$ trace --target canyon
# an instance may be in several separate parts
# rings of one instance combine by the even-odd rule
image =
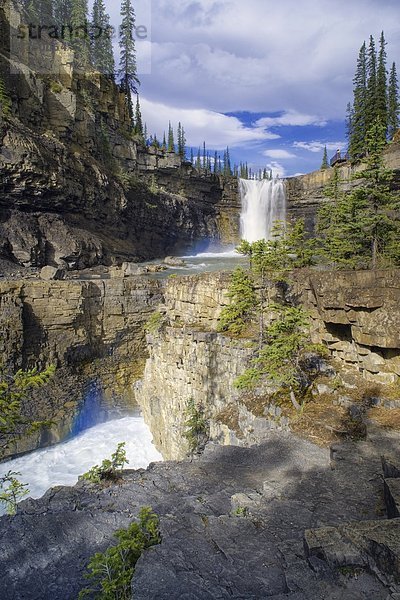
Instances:
[[[145,261],[200,251],[234,246],[240,239],[242,201],[237,178],[201,173],[176,154],[145,146],[132,132],[123,93],[112,81],[95,72],[76,73],[71,50],[58,44],[39,59],[52,62],[51,77],[40,76],[32,66],[16,60],[6,42],[21,20],[14,4],[0,1],[0,20],[8,31],[1,37],[0,68],[8,73],[13,113],[0,121],[0,350],[3,366],[9,371],[56,366],[54,379],[22,401],[23,413],[31,419],[51,421],[49,426],[15,441],[5,456],[18,455],[62,441],[69,436],[94,383],[113,404],[115,394],[140,407],[164,462],[125,472],[120,480],[97,486],[81,481],[74,487],[53,487],[40,499],[21,502],[15,517],[1,517],[0,556],[4,572],[0,582],[0,596],[6,599],[71,600],[85,584],[84,571],[90,557],[114,543],[114,532],[134,520],[141,506],[150,505],[160,515],[162,543],[141,556],[131,585],[134,598],[191,598],[201,600],[217,598],[312,600],[318,598],[354,600],[399,600],[400,591],[398,431],[378,426],[373,409],[384,409],[389,418],[400,410],[397,387],[400,375],[400,272],[396,269],[356,272],[303,269],[297,272],[291,293],[303,303],[311,322],[312,341],[327,348],[328,358],[319,362],[312,399],[327,403],[319,414],[298,413],[261,388],[250,394],[237,391],[234,381],[249,366],[257,348],[253,339],[226,335],[217,330],[222,309],[228,305],[229,271],[185,275]],[[333,173],[328,169],[278,182],[288,219],[304,218],[309,236],[314,235],[318,207],[328,200],[323,192]],[[187,433],[188,406],[193,402],[208,424],[202,447],[191,453]],[[385,152],[386,165],[394,170],[394,187],[400,184],[400,142],[389,144]],[[345,163],[340,169],[343,190],[352,188],[357,168]],[[262,183],[272,189],[276,182]]]

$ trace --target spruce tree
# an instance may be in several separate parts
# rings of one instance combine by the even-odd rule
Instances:
[[[217,174],[218,172],[218,155],[217,151],[215,151],[214,156],[214,173]]]
[[[224,153],[223,168],[223,175],[227,177],[232,176],[232,171],[231,164],[229,147],[227,147]]]
[[[167,151],[170,152],[175,152],[175,144],[173,128],[172,127],[171,122],[169,122],[168,135],[168,140]]]
[[[201,169],[201,153],[200,148],[199,146],[196,161],[196,168],[200,173]]]
[[[185,160],[186,156],[186,142],[184,129],[180,121],[178,124],[178,155],[183,159],[181,160]]]
[[[69,32],[69,26],[71,25],[72,17],[72,4],[71,0],[53,0],[54,19],[56,24],[60,35],[64,34],[64,41],[70,41]]]
[[[325,144],[324,150],[322,162],[321,166],[321,170],[325,170],[329,168],[329,164],[328,159],[327,148]]]
[[[83,67],[86,67],[89,61],[90,55],[90,40],[88,32],[89,25],[88,22],[88,0],[71,0],[71,24],[73,28],[73,32],[72,45],[75,51],[75,59],[76,63]]]
[[[135,109],[135,116],[134,120],[135,124],[134,129],[134,133],[139,136],[141,141],[144,141],[144,134],[142,117],[140,105],[139,95],[137,94],[136,104]],[[165,135],[164,133],[164,137],[165,139]]]
[[[37,25],[51,26],[53,23],[53,0],[29,0],[26,4],[26,10],[29,18],[32,24]]]
[[[139,81],[137,74],[136,54],[134,37],[135,27],[135,15],[132,0],[122,0],[121,11],[122,23],[121,23],[119,39],[120,53],[119,73],[121,88],[125,95],[130,116],[133,121],[133,114],[132,93],[137,93],[137,88]]]
[[[392,172],[384,167],[383,150],[386,144],[384,134],[386,127],[377,116],[366,136],[366,157],[364,163],[364,169],[354,176],[359,182],[352,192],[345,193],[341,191],[339,174],[337,170],[327,193],[334,203],[325,205],[320,209],[318,217],[318,232],[322,234],[323,254],[340,268],[375,268],[392,264],[397,264],[400,256],[395,244],[400,235],[399,221],[394,217],[399,200],[391,188]]]
[[[388,94],[388,133],[389,139],[392,139],[395,133],[400,126],[399,117],[400,112],[399,93],[398,82],[396,69],[396,65],[397,64],[393,63],[390,73],[389,79]]]
[[[165,153],[167,150],[166,134],[164,130],[163,136],[162,149]]]
[[[92,15],[92,21],[93,33],[91,39],[91,56],[93,66],[101,73],[111,78],[114,78],[115,66],[111,33],[110,18],[106,11],[103,0],[94,0]]]
[[[383,30],[380,39],[380,45],[377,70],[376,91],[376,112],[375,116],[379,118],[382,124],[384,124],[386,128],[385,132],[385,139],[386,139],[388,119],[388,111],[387,100],[388,96],[387,79],[387,67],[386,63],[387,61],[386,48],[386,43]]]
[[[354,85],[354,100],[351,124],[351,136],[349,140],[349,151],[350,155],[353,160],[358,158],[364,153],[366,130],[367,96],[367,65],[366,44],[364,42],[360,50],[357,65],[355,77],[353,81]]]
[[[367,59],[367,85],[366,108],[366,133],[367,133],[376,117],[377,111],[377,59],[375,42],[373,36],[370,37]]]

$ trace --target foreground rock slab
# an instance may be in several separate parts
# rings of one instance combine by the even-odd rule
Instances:
[[[84,574],[89,557],[114,543],[113,534],[116,529],[127,526],[137,514],[141,506],[150,505],[161,517],[162,543],[145,553],[138,562],[133,583],[133,598],[143,600],[191,599],[198,600],[234,598],[243,599],[340,600],[385,600],[398,590],[364,564],[353,577],[319,555],[307,556],[303,544],[305,530],[344,526],[349,521],[388,523],[385,514],[377,515],[377,506],[382,495],[380,454],[397,454],[397,438],[389,434],[371,436],[367,442],[345,445],[336,451],[333,469],[328,452],[290,434],[271,434],[270,440],[260,446],[249,448],[209,446],[201,458],[191,461],[157,463],[145,471],[127,471],[122,481],[107,487],[92,486],[82,483],[73,488],[57,488],[50,490],[41,500],[25,500],[14,518],[2,517],[0,525],[0,558],[3,574],[0,580],[0,597],[4,600],[72,600],[85,585]]]

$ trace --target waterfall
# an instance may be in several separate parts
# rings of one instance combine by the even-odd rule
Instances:
[[[272,180],[253,180],[239,179],[239,186],[242,205],[242,209],[240,221],[241,225],[241,238],[251,243],[263,239],[271,239],[272,229],[275,221],[285,221],[286,213],[286,200],[285,185],[283,181],[278,179]]]

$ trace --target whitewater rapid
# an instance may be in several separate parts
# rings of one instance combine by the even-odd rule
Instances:
[[[101,464],[104,458],[109,458],[116,448],[119,442],[126,442],[125,448],[129,463],[126,468],[134,469],[145,468],[152,462],[163,461],[162,457],[153,444],[151,432],[141,416],[128,416],[103,423],[86,430],[70,440],[47,448],[38,450],[0,464],[0,477],[10,470],[21,473],[20,480],[28,485],[30,491],[29,496],[33,498],[40,498],[49,488],[60,485],[74,485],[77,481],[79,476],[96,464]]]

